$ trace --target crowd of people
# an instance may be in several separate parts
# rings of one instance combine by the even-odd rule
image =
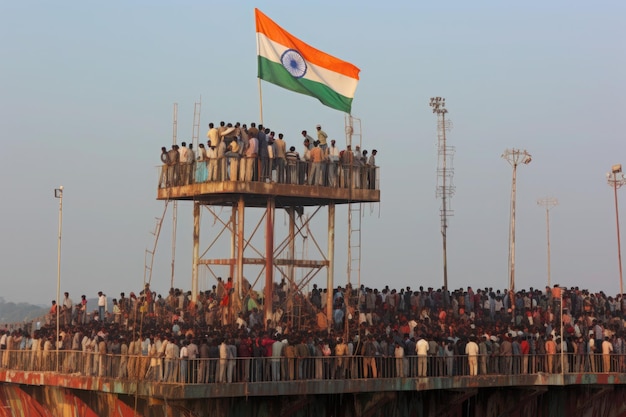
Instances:
[[[621,294],[614,297],[575,288],[550,287],[517,291],[466,288],[452,291],[420,287],[399,289],[340,286],[329,292],[314,285],[310,292],[295,291],[283,282],[275,284],[271,314],[265,315],[262,294],[247,287],[243,298],[236,295],[232,279],[219,279],[211,290],[200,292],[193,302],[191,293],[172,288],[165,298],[145,286],[141,292],[115,298],[110,312],[105,293],[99,292],[95,308],[90,307],[85,296],[75,305],[67,292],[60,306],[54,303],[47,323],[36,329],[5,329],[0,332],[0,367],[33,371],[49,371],[114,378],[144,378],[155,382],[186,383],[262,382],[309,379],[444,377],[471,375],[588,372],[626,372],[624,329],[626,305]],[[329,301],[332,305],[332,318],[326,314]],[[55,332],[58,317],[60,333]]]
[[[320,125],[316,126],[316,139],[310,136],[305,129],[301,132],[303,143],[302,154],[298,153],[295,146],[288,146],[286,139],[282,133],[277,134],[261,124],[251,123],[249,128],[246,124],[234,123],[226,123],[222,121],[219,126],[209,123],[206,146],[201,142],[197,149],[193,149],[193,144],[184,142],[180,145],[174,144],[168,151],[167,147],[161,147],[161,173],[158,187],[178,186],[211,181],[253,181],[336,187],[368,188],[377,189],[376,180],[377,165],[375,160],[378,150],[373,150],[370,155],[357,144],[353,150],[350,143],[342,151],[337,147],[334,139],[330,140]]]

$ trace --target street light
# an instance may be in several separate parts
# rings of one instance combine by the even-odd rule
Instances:
[[[538,200],[537,204],[545,208],[546,212],[546,222],[547,244],[547,286],[550,287],[551,285],[551,270],[550,231],[550,223],[549,212],[551,208],[558,205],[558,199],[551,197],[547,197]]]
[[[506,149],[501,156],[509,162],[513,169],[512,180],[511,203],[510,219],[509,242],[509,272],[510,274],[509,287],[511,302],[511,310],[513,311],[515,305],[514,301],[515,283],[515,225],[516,189],[516,173],[518,164],[523,164],[528,165],[531,161],[531,156],[526,150],[512,149]]]
[[[59,210],[58,233],[57,258],[57,281],[56,314],[56,336],[55,340],[56,352],[56,371],[59,372],[59,345],[60,323],[60,313],[59,309],[60,297],[61,268],[61,251],[62,229],[62,218],[63,196],[63,191],[64,187],[62,185],[54,190],[54,194],[55,198],[59,199]]]
[[[611,172],[606,174],[609,186],[613,187],[614,193],[616,219],[617,241],[618,256],[620,287],[620,307],[623,312],[623,276],[622,271],[621,248],[620,236],[618,203],[617,194],[617,189],[622,187],[626,183],[626,179],[623,174],[621,164],[612,165]]]

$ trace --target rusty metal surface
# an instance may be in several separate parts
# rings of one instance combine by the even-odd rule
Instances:
[[[626,374],[547,374],[543,373],[522,375],[495,375],[463,376],[447,378],[442,377],[410,378],[380,378],[341,380],[312,380],[217,384],[174,384],[144,381],[140,381],[58,374],[51,372],[36,372],[0,370],[0,381],[16,384],[39,386],[43,385],[118,394],[132,395],[136,393],[140,396],[167,399],[217,398],[232,397],[277,396],[290,396],[314,393],[320,394],[356,393],[390,391],[419,391],[448,390],[502,387],[580,386],[626,385]]]
[[[244,198],[246,207],[266,207],[268,197],[275,197],[276,208],[299,206],[311,206],[326,205],[330,203],[341,204],[367,202],[380,202],[380,190],[370,189],[356,189],[273,183],[230,181],[222,181],[220,182],[211,182],[157,189],[157,200],[193,200],[212,205],[231,205],[237,202],[240,195]]]
[[[59,374],[51,372],[35,372],[6,370],[0,371],[0,381],[14,384],[38,386],[54,386],[75,389],[117,394],[134,395],[165,399],[180,399],[271,396],[290,396],[310,393],[325,394],[360,393],[390,391],[399,391],[465,390],[469,389],[503,387],[559,387],[576,385],[581,386],[603,386],[626,385],[626,374],[617,373],[589,374],[576,373],[570,374],[548,374],[542,373],[522,375],[490,375],[447,377],[354,379],[350,380],[310,380],[244,383],[214,384],[176,384],[118,379]]]
[[[54,415],[48,409],[38,402],[27,393],[22,390],[18,385],[2,384],[0,387],[0,416],[5,417],[15,416],[16,417],[53,417]]]
[[[152,384],[140,383],[135,381],[114,379],[110,378],[89,377],[77,375],[60,374],[53,372],[37,372],[19,371],[2,369],[0,372],[0,382],[5,382],[14,384],[38,386],[50,386],[63,387],[71,389],[105,392],[105,393],[128,394],[137,392],[141,395],[150,396],[150,389]]]
[[[15,384],[4,383],[0,385],[0,416],[49,417],[61,416],[66,417],[98,417],[102,416],[121,417],[141,417],[143,413],[139,413],[120,400],[119,395],[94,392],[89,392],[69,389],[61,386],[30,386],[25,389]]]
[[[626,412],[626,390],[622,375],[597,374],[596,378],[578,379],[579,375],[559,380],[555,375],[530,375],[524,378],[496,377],[470,377],[448,378],[456,386],[479,383],[480,388],[441,388],[421,390],[415,388],[424,387],[433,388],[436,384],[429,385],[411,378],[407,381],[386,379],[364,380],[359,384],[346,383],[343,391],[365,389],[374,391],[349,393],[329,392],[338,387],[333,381],[271,382],[248,384],[248,388],[259,386],[274,390],[276,395],[241,397],[228,397],[234,384],[198,385],[151,384],[154,391],[150,393],[161,397],[165,392],[171,399],[161,399],[151,396],[139,398],[137,403],[134,393],[120,394],[95,391],[99,384],[87,384],[92,390],[45,385],[18,385],[14,383],[0,384],[0,416],[22,416],[45,417],[59,416],[172,417],[304,417],[308,416],[377,417],[457,417],[469,415],[476,417],[506,416],[511,417],[560,417],[583,416],[622,417]],[[14,379],[62,383],[67,381],[79,387],[79,381],[45,377],[40,378],[13,375]],[[529,384],[533,382],[546,385],[538,386],[513,385],[499,386],[490,384],[520,383]],[[288,387],[297,384],[298,393]],[[437,381],[445,378],[429,378]]]

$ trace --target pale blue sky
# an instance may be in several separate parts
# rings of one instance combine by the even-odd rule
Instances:
[[[142,287],[145,249],[151,247],[154,218],[162,214],[163,203],[155,201],[160,146],[172,144],[172,103],[179,105],[179,141],[191,138],[194,103],[202,97],[201,138],[209,121],[259,121],[254,12],[256,6],[290,32],[318,48],[360,66],[361,78],[353,104],[353,114],[362,120],[364,149],[378,148],[382,190],[380,205],[363,207],[361,282],[371,287],[441,286],[442,278],[439,202],[436,198],[436,119],[428,105],[430,96],[445,96],[454,126],[447,139],[457,150],[454,162],[456,191],[448,235],[449,285],[506,288],[511,167],[500,156],[506,148],[525,148],[534,156],[531,164],[518,170],[517,287],[543,287],[546,282],[545,211],[535,202],[546,195],[558,198],[560,205],[551,211],[552,282],[617,293],[619,286],[613,194],[604,177],[613,163],[626,163],[625,129],[626,6],[622,1],[488,2],[280,2],[186,1],[72,2],[20,1],[0,4],[0,34],[3,40],[0,64],[0,130],[3,152],[0,218],[0,295],[9,300],[48,304],[56,295],[58,205],[53,189],[65,185],[61,291],[69,290],[76,300],[82,292],[91,297],[101,290],[112,296]],[[301,150],[300,131],[321,123],[329,135],[344,145],[344,115],[309,98],[263,83],[264,122]],[[176,286],[190,288],[191,204],[179,205]],[[171,223],[165,223],[152,279],[154,289],[164,293],[170,284]],[[344,207],[337,212],[336,284],[345,283],[347,215]],[[326,221],[321,221],[315,232],[324,239]],[[205,225],[204,245],[210,240],[211,229]],[[284,224],[282,213],[277,215],[277,228]],[[314,280],[324,286],[323,274]],[[620,203],[626,207],[623,189]]]

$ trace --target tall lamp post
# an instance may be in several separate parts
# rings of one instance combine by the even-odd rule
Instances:
[[[63,187],[62,185],[54,190],[54,194],[55,198],[59,199],[59,210],[58,233],[57,258],[57,281],[56,314],[56,336],[55,340],[56,352],[56,371],[59,372],[59,345],[60,323],[60,313],[59,309],[60,297],[61,268],[61,251],[62,229],[62,219],[63,197]]]
[[[515,285],[515,217],[516,213],[515,209],[516,205],[516,178],[517,166],[520,164],[528,165],[531,161],[531,156],[526,150],[512,149],[506,149],[501,157],[507,160],[513,169],[512,179],[511,200],[510,222],[509,237],[509,287],[511,302],[511,309],[513,309],[515,305],[514,301]]]
[[[558,199],[551,197],[548,197],[537,200],[537,205],[544,207],[546,212],[546,224],[547,246],[547,286],[550,287],[551,285],[551,258],[550,235],[550,221],[549,212],[551,208],[558,205]]]
[[[623,311],[623,277],[622,270],[621,249],[618,205],[617,190],[626,184],[626,179],[622,171],[622,164],[617,164],[612,166],[610,173],[607,173],[608,184],[613,188],[614,192],[617,238],[618,260],[619,268],[620,290],[620,307]]]
[[[446,131],[450,129],[451,125],[450,120],[446,120],[446,115],[448,111],[445,107],[445,98],[439,97],[431,97],[429,105],[432,109],[433,113],[437,114],[438,122],[438,156],[436,196],[442,200],[440,212],[442,241],[443,245],[443,285],[445,293],[444,298],[447,301],[448,293],[447,233],[448,223],[448,217],[452,216],[453,212],[450,207],[450,201],[455,191],[455,187],[452,182],[453,174],[452,161],[455,150],[454,146],[448,146],[446,142]]]

